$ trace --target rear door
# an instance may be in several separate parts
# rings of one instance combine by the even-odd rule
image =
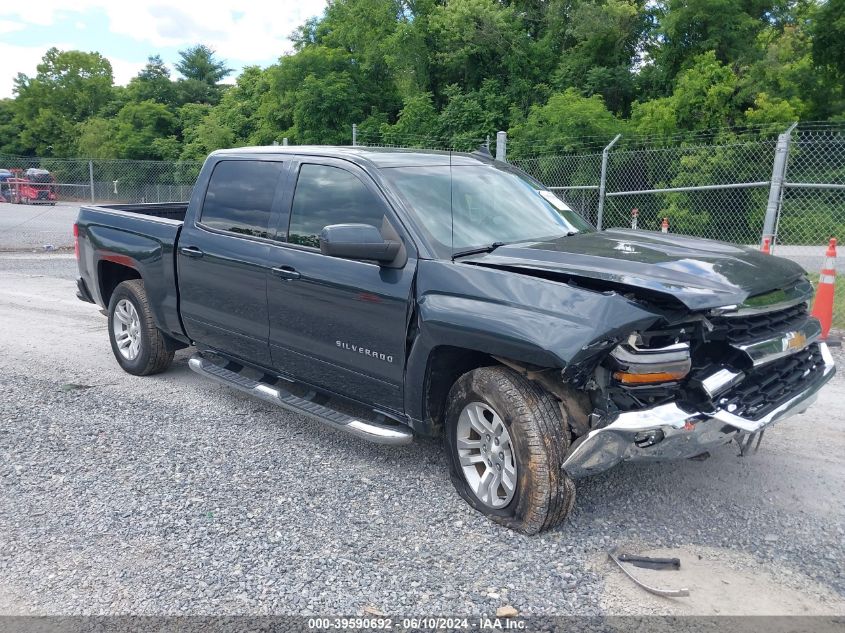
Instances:
[[[267,303],[267,283],[271,237],[278,220],[281,201],[284,197],[288,163],[279,157],[243,158],[227,157],[216,164],[212,172],[201,209],[192,223],[186,223],[180,235],[177,256],[180,309],[186,331],[191,338],[198,343],[257,364],[269,366],[271,361],[268,344],[269,325]]]
[[[347,161],[301,157],[291,168],[291,183],[295,182],[289,221],[282,215],[282,226],[289,229],[286,241],[271,248],[272,271],[268,287],[271,353],[274,367],[278,370],[325,389],[365,402],[401,410],[406,338],[413,278],[416,270],[416,256],[413,246],[381,192],[365,171]],[[404,241],[409,258],[403,268],[385,268],[376,263],[325,256],[320,253],[318,237],[323,226],[341,223],[365,223],[381,228],[383,234],[394,231]]]

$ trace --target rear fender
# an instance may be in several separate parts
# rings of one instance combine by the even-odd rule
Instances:
[[[165,241],[131,232],[100,225],[88,225],[85,232],[93,254],[93,270],[100,271],[100,262],[106,261],[133,269],[139,274],[144,284],[156,326],[164,332],[180,339],[185,339],[178,317],[176,282],[173,263],[173,246]],[[96,294],[95,298],[101,306],[107,307],[107,298],[102,296],[99,280],[91,290]]]

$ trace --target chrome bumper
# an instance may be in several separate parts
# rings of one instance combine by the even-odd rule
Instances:
[[[755,433],[780,420],[803,412],[816,400],[818,392],[835,374],[835,363],[825,343],[819,343],[825,366],[822,375],[795,396],[758,420],[745,419],[723,410],[714,413],[688,412],[673,403],[639,411],[620,413],[610,424],[591,431],[573,444],[562,466],[571,477],[579,478],[599,473],[623,461],[655,461],[688,458],[730,441],[737,435]],[[652,445],[643,447],[637,445],[635,437],[661,432],[664,439]]]

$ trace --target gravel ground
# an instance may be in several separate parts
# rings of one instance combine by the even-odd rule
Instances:
[[[818,608],[844,613],[845,437],[845,378],[837,377],[807,414],[785,421],[768,432],[758,455],[739,459],[735,446],[724,447],[706,461],[624,466],[579,483],[576,508],[564,526],[538,537],[523,537],[489,522],[466,506],[452,490],[441,445],[431,440],[396,449],[371,445],[199,378],[187,368],[188,351],[180,352],[171,370],[157,377],[137,378],[120,371],[111,355],[104,316],[74,298],[72,255],[0,255],[0,614],[282,614],[286,613],[361,614],[366,607],[403,615],[490,613],[509,604],[523,614],[652,613],[639,594],[608,596],[609,580],[619,574],[603,560],[609,546],[658,548],[695,547],[724,552],[724,560],[783,580],[789,590],[812,596]]]

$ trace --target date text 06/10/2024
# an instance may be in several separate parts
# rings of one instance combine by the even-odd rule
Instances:
[[[452,618],[442,617],[412,617],[396,619],[385,617],[337,617],[309,618],[308,623],[308,628],[315,631],[328,630],[433,630],[525,630],[525,621],[507,618],[487,617],[482,617],[473,618],[457,617]]]

